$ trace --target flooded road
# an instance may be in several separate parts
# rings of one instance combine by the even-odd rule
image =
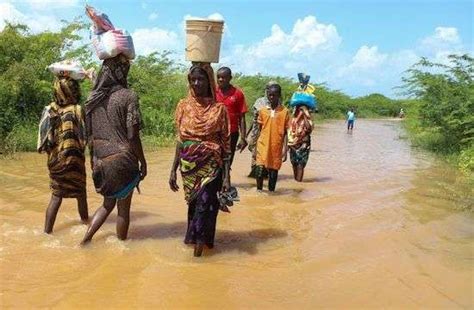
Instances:
[[[142,194],[134,196],[129,240],[120,243],[115,236],[115,210],[87,248],[77,246],[87,228],[80,224],[74,200],[64,200],[56,221],[53,235],[43,235],[44,213],[50,196],[45,155],[19,154],[16,160],[0,160],[0,198],[1,238],[0,253],[1,307],[116,308],[142,307],[191,308],[264,308],[367,307],[423,307],[474,308],[474,212],[461,210],[474,207],[473,191],[453,169],[426,155],[410,148],[398,121],[386,120],[359,120],[352,135],[346,134],[343,122],[330,122],[317,127],[313,139],[313,147],[303,183],[293,182],[290,164],[286,162],[281,170],[276,194],[257,193],[254,180],[246,177],[250,163],[250,153],[236,154],[231,180],[239,189],[241,202],[232,207],[232,214],[219,213],[215,249],[206,251],[202,258],[194,258],[190,247],[183,244],[187,213],[183,192],[171,193],[167,184],[173,149],[165,149],[147,154],[149,176],[141,185]],[[89,212],[93,213],[102,200],[93,190],[88,169]]]

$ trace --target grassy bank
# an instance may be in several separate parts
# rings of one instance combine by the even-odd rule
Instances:
[[[420,148],[431,152],[446,162],[446,163],[456,167],[463,173],[470,182],[474,184],[474,146],[470,146],[462,149],[453,149],[449,138],[443,135],[438,131],[432,128],[426,128],[420,125],[420,120],[413,116],[409,116],[403,121],[403,125],[407,132],[412,146]]]

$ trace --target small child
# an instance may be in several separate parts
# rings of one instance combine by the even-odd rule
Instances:
[[[271,106],[260,108],[258,115],[258,123],[260,127],[260,132],[257,144],[256,164],[257,168],[257,190],[261,191],[263,188],[263,181],[264,177],[263,172],[267,169],[269,181],[268,187],[271,192],[275,191],[278,175],[278,171],[281,167],[282,163],[286,161],[287,157],[287,130],[289,126],[289,121],[290,117],[288,109],[282,106],[280,101],[281,97],[281,87],[277,84],[273,84],[267,88],[267,97]]]

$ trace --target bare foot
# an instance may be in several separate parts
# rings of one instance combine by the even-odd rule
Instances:
[[[202,254],[204,246],[203,244],[196,244],[194,248],[194,257],[200,257]]]
[[[85,246],[89,245],[91,240],[82,240],[80,244],[81,247],[85,247]]]

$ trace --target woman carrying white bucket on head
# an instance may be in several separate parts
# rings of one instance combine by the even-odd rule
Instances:
[[[186,60],[194,62],[209,63],[218,63],[219,61],[220,47],[224,25],[224,21],[220,20],[206,19],[188,19],[186,22]]]

